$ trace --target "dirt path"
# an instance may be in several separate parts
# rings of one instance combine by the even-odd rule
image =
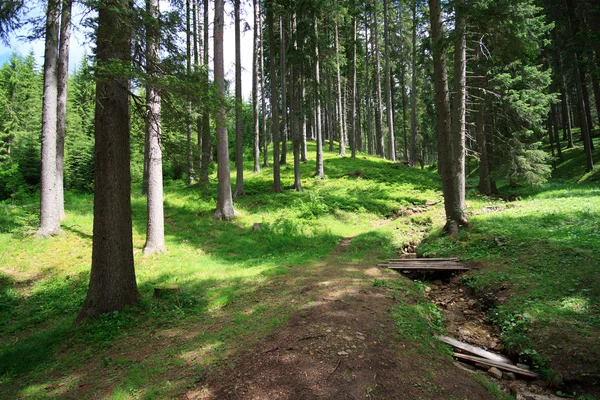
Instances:
[[[340,255],[348,249],[351,239],[344,239],[333,252],[310,277],[303,281],[301,291],[311,300],[296,313],[283,328],[240,355],[233,367],[213,371],[200,386],[190,390],[183,398],[192,399],[448,399],[492,399],[492,395],[468,373],[454,365],[452,361],[442,356],[420,354],[412,345],[400,342],[395,325],[388,310],[397,303],[391,297],[392,291],[385,287],[374,287],[371,282],[376,278],[389,277],[388,272],[372,266],[371,262],[361,265],[343,260]]]

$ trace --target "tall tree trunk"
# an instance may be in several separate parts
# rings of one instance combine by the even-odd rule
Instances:
[[[562,150],[559,134],[559,127],[558,129],[556,106],[557,105],[553,104],[551,106],[551,122],[554,128],[554,140],[556,141],[557,153],[558,157],[561,162],[563,161]]]
[[[259,37],[260,65],[260,77],[261,99],[261,111],[262,109],[261,117],[263,136],[263,167],[269,167],[268,146],[269,138],[266,114],[267,113],[266,100],[265,74],[264,61],[264,46],[263,37],[262,20],[258,27],[259,31]],[[259,16],[262,15],[262,9],[261,2],[258,2],[259,10]]]
[[[450,107],[446,61],[446,49],[443,41],[444,33],[440,0],[428,0],[430,9],[431,34],[433,55],[436,114],[436,127],[438,134],[438,161],[442,182],[446,217],[447,221],[446,228],[452,236],[457,234],[459,221],[453,219],[455,212],[460,207],[454,203],[456,198],[454,193],[452,167],[452,158],[454,154],[452,144],[452,133]]]
[[[379,157],[385,158],[385,145],[383,129],[382,102],[380,64],[379,40],[377,10],[375,7],[373,14],[374,18],[373,25],[373,33],[372,37],[373,43],[373,49],[375,56],[374,72],[375,86],[375,117],[376,139],[376,152]]]
[[[224,65],[224,0],[215,0],[214,33],[214,75],[217,91],[216,137],[217,141],[217,161],[218,165],[217,174],[218,180],[216,209],[212,218],[219,220],[230,220],[234,218],[235,214],[232,198],[230,179],[230,171],[227,127],[226,104],[225,78]]]
[[[344,131],[343,121],[342,94],[342,90],[340,68],[340,57],[338,27],[336,22],[334,29],[334,42],[336,57],[336,73],[337,95],[337,107],[338,111],[337,120],[337,129],[339,141],[339,156],[346,156],[346,145]]]
[[[254,172],[256,173],[260,172],[260,129],[259,114],[258,91],[258,61],[260,44],[258,30],[259,32],[260,19],[257,0],[253,0],[254,26],[254,30],[253,34],[254,38],[252,74],[252,97],[253,111],[254,133]]]
[[[454,77],[454,87],[455,93],[453,99],[453,104],[454,116],[452,120],[452,135],[451,142],[452,156],[450,169],[452,172],[452,212],[451,217],[452,221],[460,226],[468,224],[465,214],[466,205],[465,202],[465,165],[466,115],[466,25],[467,25],[464,0],[457,0],[455,4],[455,12],[456,16],[455,29]]]
[[[113,70],[121,71],[121,68],[114,69],[114,60],[118,60],[126,66],[131,62],[131,24],[125,16],[129,14],[130,1],[126,0],[105,0],[99,4],[96,56],[98,71],[96,78],[94,203],[94,214],[91,275],[86,299],[76,321],[97,316],[104,313],[123,310],[127,306],[137,304],[138,298],[133,256],[131,207],[130,196],[130,124],[129,101],[129,78],[122,76],[114,76]]]
[[[558,57],[559,63],[559,68],[561,91],[561,104],[562,120],[564,136],[567,138],[567,148],[573,148],[573,141],[571,127],[571,120],[569,114],[569,107],[565,81],[564,70],[561,57]]]
[[[352,77],[351,100],[351,113],[350,117],[351,141],[351,157],[356,159],[357,137],[357,67],[357,19],[356,15],[353,15],[352,22]]]
[[[316,37],[315,52],[315,83],[316,123],[316,176],[322,180],[324,177],[323,150],[323,130],[321,124],[321,97],[322,99],[321,90],[320,70],[319,37],[318,35],[319,31],[317,15],[314,20],[314,28]]]
[[[303,75],[304,74],[298,73],[300,81],[301,88],[300,92],[299,105],[300,117],[301,121],[300,150],[301,148],[300,161],[303,162],[307,162],[307,116],[305,112],[305,105],[304,107],[306,97],[305,82]]]
[[[334,144],[335,130],[334,126],[335,116],[335,112],[336,108],[335,104],[332,104],[332,99],[331,76],[329,69],[326,69],[327,95],[327,109],[326,107],[327,115],[327,132],[329,140],[329,151],[332,152],[334,151]]]
[[[417,27],[416,0],[414,0],[412,8],[412,18],[413,22],[412,31],[411,68],[411,95],[410,99],[411,103],[411,133],[410,156],[410,165],[414,167],[416,164],[416,146],[417,124],[416,101],[416,95],[417,87],[416,89],[417,77],[416,61],[417,53],[416,44],[417,32],[416,34]]]
[[[368,154],[373,155],[374,153],[374,141],[372,128],[371,115],[371,91],[369,83],[370,83],[369,64],[369,31],[368,27],[370,23],[369,19],[369,15],[368,11],[365,11],[365,26],[364,30],[365,40],[365,95],[366,119],[366,130],[368,143],[367,148]]]
[[[299,69],[297,65],[291,64],[290,77],[291,121],[291,135],[294,163],[294,190],[298,191],[302,191],[300,168],[300,147],[301,127],[300,118],[301,109],[300,104],[301,92],[298,69]],[[293,35],[292,50],[295,56],[298,52],[297,32],[296,19],[296,15],[294,14],[291,21],[291,35]]]
[[[60,30],[58,67],[57,76],[58,83],[57,94],[57,139],[56,162],[56,174],[57,210],[60,221],[65,218],[64,201],[64,147],[66,123],[67,99],[68,77],[69,52],[70,42],[71,20],[72,0],[63,0],[62,4]]]
[[[199,35],[199,28],[201,13],[200,11],[199,0],[192,0],[193,16],[193,36],[194,58],[194,72],[199,72],[202,65],[201,63],[200,53],[202,45]],[[202,118],[200,112],[200,106],[197,99],[195,104],[196,116],[197,146],[197,153],[198,155],[195,160],[198,167],[201,168],[203,127]]]
[[[240,16],[240,0],[234,0],[235,28],[235,56],[236,60],[235,91],[235,113],[236,119],[235,123],[236,129],[236,152],[235,156],[236,164],[236,186],[233,196],[238,197],[244,195],[243,162],[243,142],[242,119],[242,88],[241,65],[241,39]]]
[[[270,95],[271,109],[271,129],[273,140],[273,168],[274,184],[273,188],[274,192],[279,193],[282,191],[281,185],[279,157],[279,148],[280,144],[279,137],[279,120],[277,88],[277,78],[275,54],[275,46],[274,48],[275,39],[273,10],[274,6],[273,0],[269,0],[268,4],[266,17],[268,26],[269,44],[270,74],[271,91]]]
[[[389,0],[384,0],[384,31],[385,53],[385,69],[386,91],[386,109],[388,129],[388,157],[391,161],[396,162],[396,150],[394,128],[393,106],[392,99],[392,87],[391,76],[389,34],[388,9],[388,4]]]
[[[212,148],[210,126],[210,116],[208,106],[203,106],[202,123],[202,144],[201,167],[199,180],[202,185],[207,185],[208,183],[209,168],[212,158]],[[204,0],[203,7],[203,35],[204,39],[203,56],[203,63],[207,70],[204,74],[204,83],[207,91],[209,87],[208,62],[209,64],[209,0]]]
[[[151,81],[146,90],[146,131],[148,135],[147,147],[149,156],[148,173],[147,226],[147,236],[143,251],[144,255],[166,251],[164,235],[163,183],[162,166],[161,133],[161,101],[159,90],[153,81],[159,77],[159,69],[157,65],[160,59],[160,17],[159,0],[146,0],[146,8],[150,19],[146,27],[146,44],[147,71]]]
[[[59,21],[60,17],[60,0],[49,0],[47,6],[44,63],[44,78],[42,116],[41,171],[40,212],[40,226],[36,236],[41,237],[52,236],[61,233],[59,211],[57,205],[57,179],[56,175],[57,159],[57,96],[58,86],[57,77]]]
[[[192,105],[191,94],[187,94],[186,113],[187,141],[187,174],[188,172],[187,180],[188,184],[193,184],[195,181],[194,165],[192,133],[193,133],[192,122]],[[192,71],[191,67],[192,57],[192,45],[191,41],[192,37],[191,24],[191,0],[186,0],[186,71],[188,79],[190,79]]]
[[[480,96],[482,100],[479,106],[476,117],[476,140],[478,145],[479,155],[479,191],[483,194],[488,195],[492,194],[492,190],[489,171],[489,164],[488,149],[486,137],[485,114],[486,108],[485,94],[482,89]]]
[[[287,119],[288,113],[287,96],[288,98],[287,83],[288,75],[286,67],[287,55],[285,37],[285,24],[284,17],[280,15],[279,20],[280,48],[280,62],[281,100],[281,157],[280,164],[287,164],[287,158],[288,118]]]

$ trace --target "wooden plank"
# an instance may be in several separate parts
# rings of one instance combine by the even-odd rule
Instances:
[[[454,261],[458,261],[458,258],[405,258],[401,259],[389,259],[386,261],[391,262],[433,262]]]
[[[490,352],[480,348],[471,345],[466,343],[461,342],[455,339],[445,336],[436,335],[435,338],[456,348],[469,353],[481,357],[494,361],[510,364],[513,362],[508,358],[504,356]]]
[[[470,269],[461,265],[446,266],[434,265],[398,265],[378,264],[377,266],[386,268],[394,270],[407,271],[467,271]]]
[[[539,378],[539,374],[534,372],[516,367],[516,366],[500,362],[496,362],[485,358],[473,356],[454,352],[453,356],[459,359],[467,360],[473,362],[496,368],[515,373],[521,375],[533,378]]]
[[[392,267],[402,267],[406,266],[408,267],[412,266],[419,267],[429,266],[440,267],[453,267],[455,266],[464,267],[464,265],[460,263],[454,262],[438,262],[434,263],[385,263],[383,264]]]

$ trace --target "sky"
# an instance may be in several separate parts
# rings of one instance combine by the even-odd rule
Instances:
[[[246,6],[242,11],[242,30],[241,53],[242,75],[242,90],[244,99],[249,99],[251,94],[252,77],[253,39],[253,16],[251,6]],[[11,35],[10,42],[8,46],[0,42],[0,65],[4,64],[10,57],[12,53],[19,53],[26,56],[32,50],[40,68],[43,64],[44,44],[43,38],[30,42],[23,37],[29,34],[29,28],[24,28]],[[91,33],[82,29],[80,22],[86,12],[75,2],[73,13],[73,21],[75,25],[72,32],[70,51],[69,69],[72,73],[79,64],[85,52],[91,53],[91,40],[85,36]],[[235,38],[233,12],[231,2],[226,2],[225,9],[226,14],[225,21],[225,34],[224,57],[226,78],[233,82],[235,75]],[[213,52],[212,33],[213,9],[209,15],[211,23],[210,30],[211,40],[209,44],[210,48],[210,61],[212,65]],[[39,16],[44,10],[35,9],[28,12],[28,17]],[[161,10],[168,10],[168,4],[161,0]],[[251,29],[243,33],[243,27],[247,24]]]

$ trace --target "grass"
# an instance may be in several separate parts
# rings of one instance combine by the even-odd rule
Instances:
[[[406,224],[390,218],[402,210],[440,199],[437,173],[408,168],[363,155],[354,160],[326,153],[326,180],[313,179],[314,160],[302,165],[304,191],[300,193],[287,189],[281,194],[271,193],[271,169],[255,174],[246,170],[245,189],[247,195],[234,200],[238,215],[233,222],[213,221],[216,181],[214,175],[207,190],[187,186],[179,182],[167,182],[165,190],[166,254],[145,257],[140,253],[145,239],[145,201],[136,186],[132,195],[133,235],[137,281],[142,300],[139,307],[103,316],[80,326],[71,325],[85,298],[91,261],[92,215],[93,196],[68,193],[66,200],[67,217],[63,223],[64,235],[46,240],[34,238],[39,207],[34,198],[17,204],[0,203],[0,339],[0,398],[83,397],[89,395],[111,398],[177,398],[217,367],[231,361],[231,357],[284,324],[289,316],[310,299],[298,294],[289,283],[303,279],[344,237],[356,237],[344,257],[353,260],[377,256],[390,258],[402,246],[419,239],[432,224],[425,219]],[[152,298],[154,287],[177,286],[178,291],[159,298]],[[289,189],[293,180],[292,165],[282,167],[282,186]],[[254,222],[262,225],[256,233],[252,228]]]
[[[457,256],[464,260],[483,262],[483,268],[467,275],[463,281],[481,300],[488,308],[488,317],[500,326],[504,343],[514,355],[542,370],[543,375],[550,384],[559,385],[563,378],[576,379],[594,385],[600,384],[600,365],[595,357],[600,354],[600,344],[597,339],[600,332],[600,271],[597,263],[600,253],[600,188],[597,183],[598,169],[586,174],[581,167],[584,163],[581,147],[563,151],[564,161],[558,164],[551,180],[545,185],[535,188],[500,188],[505,192],[519,190],[522,199],[512,203],[471,193],[468,203],[471,224],[454,239],[442,236],[435,229],[421,244],[418,251],[424,256]],[[596,149],[600,148],[600,140],[596,139]],[[596,160],[600,155],[600,150],[596,150]]]

